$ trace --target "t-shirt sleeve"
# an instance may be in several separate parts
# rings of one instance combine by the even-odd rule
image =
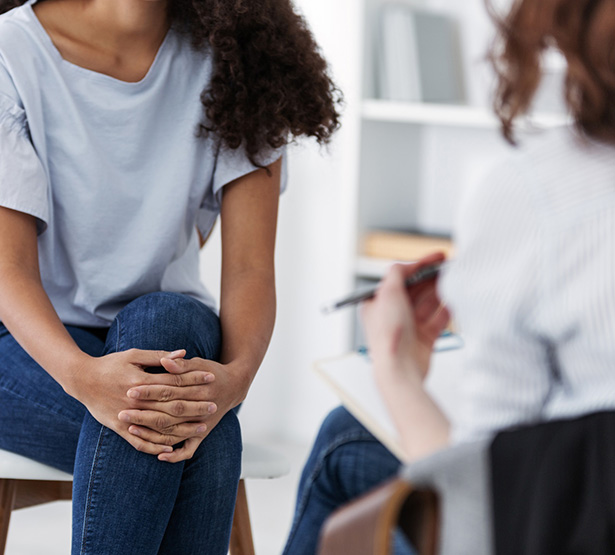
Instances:
[[[49,208],[47,178],[43,167],[30,139],[25,111],[16,103],[15,99],[0,90],[0,206],[28,214],[34,216],[37,220],[37,228],[39,235],[46,229],[49,218]],[[3,77],[0,73],[0,89],[2,86]]]
[[[250,162],[243,148],[233,150],[221,147],[218,153],[210,187],[205,195],[199,210],[197,220],[197,226],[202,236],[207,236],[220,212],[223,188],[237,179],[259,169]],[[267,166],[282,158],[281,186],[281,193],[286,189],[288,178],[286,147],[278,149],[273,149],[258,158],[263,166]]]
[[[490,437],[495,431],[514,425],[540,420],[550,390],[551,380],[548,353],[539,313],[544,289],[545,237],[540,209],[532,190],[532,178],[520,169],[519,163],[511,159],[510,164],[502,165],[475,189],[463,205],[455,234],[456,258],[444,274],[439,286],[442,297],[451,309],[465,339],[459,394],[453,415],[453,441],[458,442]]]

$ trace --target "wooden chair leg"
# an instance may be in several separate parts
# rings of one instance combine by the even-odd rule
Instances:
[[[13,506],[13,510],[30,507],[55,501],[68,500],[72,500],[72,482],[56,481],[24,480],[15,480],[16,491]]]
[[[14,505],[16,489],[16,480],[4,479],[0,479],[0,555],[4,555],[6,544],[11,513]]]
[[[252,533],[247,500],[245,484],[244,480],[240,480],[238,490],[230,541],[230,555],[255,555]]]

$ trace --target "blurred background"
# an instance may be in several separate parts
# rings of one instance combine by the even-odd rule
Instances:
[[[393,259],[411,259],[435,245],[446,248],[461,196],[508,148],[500,136],[497,122],[490,112],[490,97],[494,77],[485,56],[494,32],[482,0],[397,0],[295,0],[295,5],[305,15],[331,67],[333,77],[346,96],[342,127],[327,150],[305,141],[289,150],[289,186],[281,201],[277,253],[278,310],[276,328],[269,352],[242,411],[244,430],[251,437],[263,435],[309,443],[324,415],[337,402],[310,369],[316,359],[342,354],[361,342],[352,309],[328,316],[321,313],[321,306],[368,281],[379,279]],[[547,75],[531,123],[539,127],[563,124],[559,88],[562,64],[554,53],[544,58]],[[211,291],[219,291],[219,236],[214,234],[202,255],[202,276]],[[506,8],[510,0],[498,0],[495,7]]]
[[[331,67],[332,76],[344,93],[343,126],[328,149],[320,149],[308,141],[289,148],[289,186],[281,201],[277,250],[278,311],[276,327],[269,351],[240,415],[246,439],[274,447],[291,461],[292,471],[285,479],[247,484],[257,554],[264,555],[280,553],[290,525],[300,470],[324,415],[339,402],[313,371],[313,361],[346,353],[362,343],[354,308],[326,316],[319,310],[327,302],[380,278],[393,260],[410,260],[435,247],[450,249],[450,235],[462,196],[507,150],[489,106],[494,77],[485,57],[494,32],[482,0],[293,0],[307,20]],[[7,555],[69,553],[70,504],[64,503],[17,512],[13,517]],[[565,120],[559,95],[563,64],[556,54],[549,52],[544,61],[546,73],[543,86],[525,131],[562,124]],[[219,292],[220,251],[218,227],[201,256],[202,277],[211,292]],[[495,7],[505,10],[511,0],[498,0]]]

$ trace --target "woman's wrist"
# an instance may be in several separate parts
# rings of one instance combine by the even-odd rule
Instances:
[[[419,366],[412,357],[385,356],[387,357],[374,357],[375,377],[381,388],[389,389],[404,388],[423,388],[424,377]]]
[[[256,371],[253,364],[246,360],[237,359],[224,364],[232,384],[232,391],[234,392],[233,403],[233,408],[243,402],[247,396],[250,387],[256,373]]]
[[[67,358],[62,370],[62,374],[58,381],[68,395],[80,401],[83,393],[83,388],[84,378],[88,375],[87,367],[95,358],[80,350],[76,350]]]

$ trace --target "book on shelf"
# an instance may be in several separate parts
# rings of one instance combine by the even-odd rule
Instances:
[[[453,255],[453,242],[447,237],[408,233],[385,231],[372,231],[365,234],[362,247],[362,254],[368,257],[404,261],[414,261],[435,252],[444,252],[448,259]]]
[[[421,87],[415,25],[415,20],[407,6],[400,3],[388,3],[382,7],[380,25],[380,48],[381,46],[379,69],[380,95],[383,99],[398,101],[417,102],[421,100]]]
[[[379,54],[378,81],[380,98],[389,100],[407,102],[460,103],[464,101],[464,92],[457,25],[455,19],[445,14],[417,8],[401,1],[389,1],[382,4],[379,20]]]

